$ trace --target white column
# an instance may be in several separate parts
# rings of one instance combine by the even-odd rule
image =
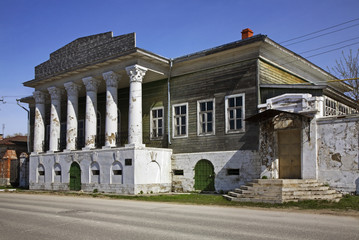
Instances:
[[[35,153],[44,152],[45,131],[44,116],[45,118],[45,93],[40,91],[36,91],[32,94],[35,100],[36,105],[35,106],[35,112],[34,133],[34,137],[33,150]]]
[[[67,120],[66,141],[66,150],[68,151],[72,150],[76,150],[76,144],[78,128],[78,92],[81,86],[72,82],[68,82],[64,84],[64,86],[67,92],[67,98],[68,96],[67,105]]]
[[[96,139],[97,127],[97,89],[99,85],[99,81],[92,77],[87,77],[82,79],[84,84],[86,87],[86,108],[85,129],[85,149],[88,149],[95,148]]]
[[[147,70],[148,69],[138,65],[134,65],[126,68],[127,73],[130,78],[130,83],[129,106],[129,110],[128,133],[128,147],[137,146],[144,146],[142,140],[142,80]]]
[[[51,105],[50,126],[50,134],[49,151],[52,152],[59,151],[58,145],[60,137],[61,116],[61,96],[63,92],[63,90],[59,88],[55,87],[49,87],[48,90],[50,94],[51,98]]]
[[[117,74],[112,71],[107,72],[103,73],[103,77],[106,82],[106,110],[105,143],[105,147],[115,147],[116,145],[116,138],[118,130],[117,128],[118,118],[118,111],[117,107],[118,95],[117,91],[119,78]]]

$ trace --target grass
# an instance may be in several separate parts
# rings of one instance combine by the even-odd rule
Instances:
[[[48,191],[18,191],[20,192],[40,194],[48,194],[72,196],[78,196],[100,198],[118,199],[142,201],[161,202],[166,202],[187,204],[210,205],[221,206],[244,207],[270,208],[281,209],[294,209],[317,210],[355,211],[359,211],[359,196],[346,195],[337,203],[335,202],[310,200],[297,202],[289,202],[281,204],[258,203],[232,202],[225,199],[219,194],[202,194],[198,193],[182,194],[173,194],[151,195],[122,195],[99,193],[68,192]]]
[[[127,199],[144,201],[165,202],[185,203],[190,204],[210,205],[225,206],[246,206],[250,207],[273,208],[281,208],[286,209],[286,208],[309,209],[320,209],[343,210],[352,210],[359,211],[359,196],[346,195],[342,198],[340,202],[318,201],[312,200],[296,202],[291,202],[280,204],[257,203],[232,202],[225,199],[220,195],[202,194],[197,194],[193,193],[191,194],[167,195],[145,196],[131,196],[111,195],[107,195],[107,197],[115,199]]]

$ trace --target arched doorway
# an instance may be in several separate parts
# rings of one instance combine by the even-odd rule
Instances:
[[[215,176],[213,164],[210,161],[202,159],[203,160],[198,161],[195,167],[195,182],[194,186],[195,190],[208,191],[215,191],[214,182]]]
[[[70,190],[77,191],[81,190],[81,169],[78,163],[74,162],[71,164],[70,171],[70,187],[69,185]]]

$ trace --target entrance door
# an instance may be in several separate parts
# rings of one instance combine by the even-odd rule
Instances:
[[[79,164],[75,162],[74,161],[71,165],[70,170],[70,190],[77,191],[81,190],[81,170]]]
[[[214,172],[214,168],[211,162],[207,160],[201,160],[199,161],[198,161],[195,167],[195,182],[194,186],[195,190],[209,191],[213,191],[215,190],[214,183],[215,176]]]
[[[278,131],[278,138],[279,160],[279,177],[282,179],[300,179],[301,177],[301,129],[295,129],[293,130],[288,130]]]

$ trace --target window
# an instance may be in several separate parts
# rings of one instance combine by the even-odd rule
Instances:
[[[122,170],[113,170],[113,175],[122,175]]]
[[[227,175],[239,175],[240,174],[239,169],[234,169],[230,168],[228,169],[227,170]]]
[[[187,137],[188,135],[188,103],[183,103],[185,104],[179,104],[173,105],[173,137],[176,138],[183,137]]]
[[[66,122],[62,122],[60,126],[60,145],[59,149],[62,150],[66,148],[66,132],[67,124]]]
[[[236,95],[226,96],[225,99],[225,106],[226,112],[225,110],[226,126],[226,133],[232,133],[243,132],[244,130],[244,121],[243,121],[245,114],[245,108],[244,110],[245,102],[245,98],[244,94],[238,94]]]
[[[100,174],[99,170],[92,170],[92,175],[95,176],[99,175]]]
[[[174,175],[184,175],[184,171],[182,170],[173,170]]]
[[[214,135],[215,133],[215,101],[214,99],[211,99],[207,100],[197,101],[197,114],[198,112],[197,121],[197,133],[202,136],[205,135]]]
[[[77,144],[77,149],[80,149],[85,146],[84,139],[84,121],[83,119],[78,121],[78,127]]]
[[[116,161],[112,164],[112,169],[111,167],[112,172],[110,180],[110,184],[122,184],[123,182],[122,174],[123,174],[122,166],[120,162]]]
[[[132,166],[132,159],[125,159],[125,166]]]
[[[151,139],[161,139],[163,138],[164,130],[164,124],[163,126],[164,120],[164,108],[162,107],[158,108],[154,108],[151,110],[150,121],[150,127],[151,131],[150,136]]]

